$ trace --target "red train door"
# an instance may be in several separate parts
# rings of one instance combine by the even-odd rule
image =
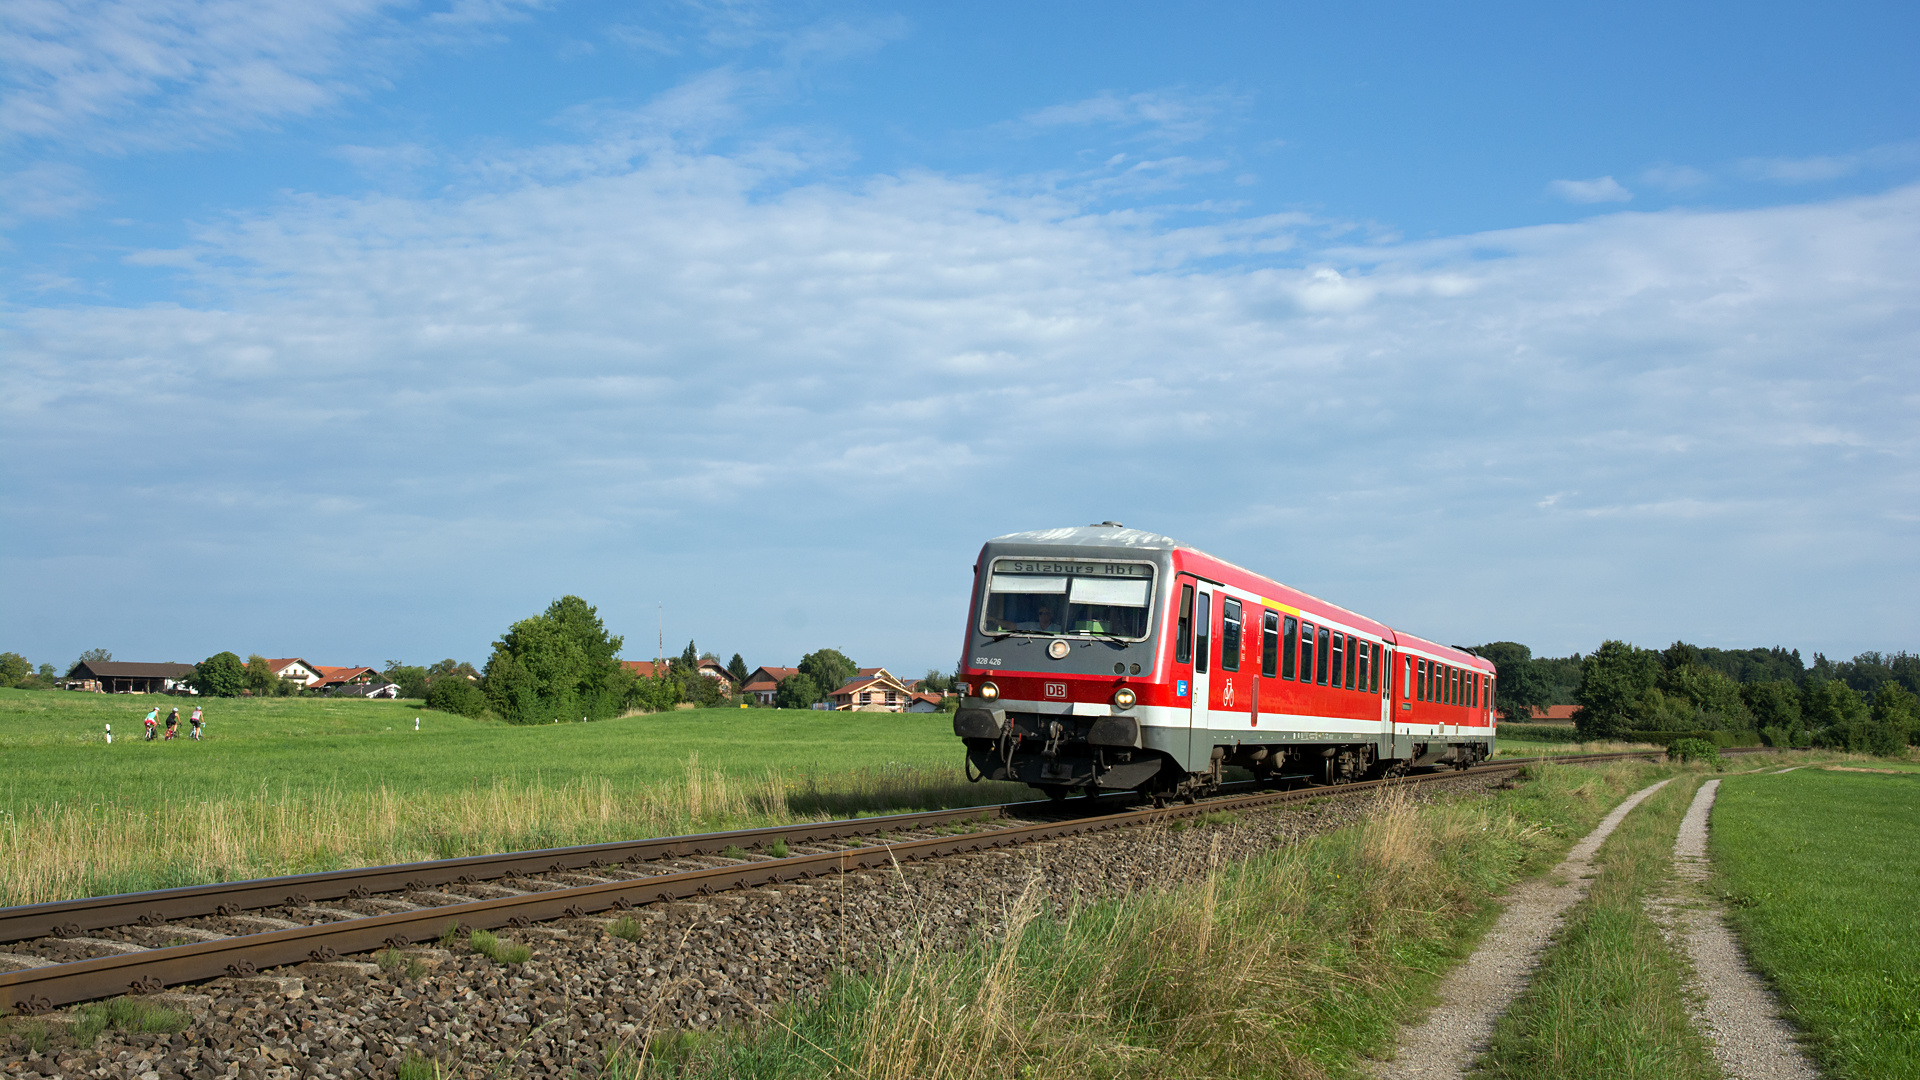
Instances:
[[[1190,767],[1195,753],[1200,750],[1210,754],[1212,743],[1210,729],[1210,687],[1213,641],[1213,613],[1214,597],[1211,587],[1197,582],[1193,628],[1195,637],[1190,695],[1188,758]]]

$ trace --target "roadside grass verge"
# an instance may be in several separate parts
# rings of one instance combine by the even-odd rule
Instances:
[[[1753,964],[1768,979],[1808,1039],[1808,1048],[1827,1075],[1856,1080],[1920,1077],[1920,903],[1920,777],[1904,770],[1890,773],[1804,769],[1782,775],[1753,775],[1726,780],[1717,796],[1710,839],[1715,885],[1722,891],[1733,923]],[[1894,763],[1861,761],[1859,768],[1891,768]]]
[[[1616,1080],[1712,1080],[1721,1074],[1690,1014],[1689,968],[1647,909],[1647,900],[1666,895],[1672,876],[1672,851],[1677,829],[1705,772],[1692,768],[1630,813],[1597,853],[1597,874],[1586,897],[1575,906],[1523,992],[1497,1024],[1489,1051],[1477,1064],[1477,1075],[1493,1077]]]
[[[1005,933],[964,950],[913,948],[877,964],[871,975],[842,977],[822,999],[790,1008],[751,1029],[698,1040],[662,1039],[628,1060],[633,1074],[775,1078],[832,1075],[928,1080],[1275,1075],[1310,1077],[1347,1074],[1366,1056],[1389,1050],[1400,1016],[1423,1000],[1444,970],[1468,953],[1496,910],[1490,901],[1520,876],[1545,868],[1626,794],[1671,769],[1626,762],[1593,767],[1552,766],[1528,770],[1511,791],[1420,806],[1394,790],[1377,797],[1367,822],[1237,863],[1225,859],[1203,880],[1160,892],[1074,906],[1065,916],[1052,916],[1031,890],[1007,912]]]

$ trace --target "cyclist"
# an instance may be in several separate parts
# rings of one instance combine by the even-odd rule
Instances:
[[[203,715],[201,706],[196,705],[189,718],[191,730],[191,738],[196,741],[202,738]]]
[[[158,710],[156,705],[146,716],[144,720],[145,730],[145,741],[155,741],[158,718]]]

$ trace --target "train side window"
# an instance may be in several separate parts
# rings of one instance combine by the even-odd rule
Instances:
[[[1452,705],[1457,704],[1455,697],[1455,691],[1457,687],[1457,671],[1449,666],[1443,670],[1443,677],[1442,692],[1445,704]]]
[[[1263,628],[1261,674],[1265,677],[1275,677],[1278,673],[1280,615],[1276,612],[1267,609],[1263,616]]]
[[[1450,669],[1442,666],[1437,668],[1436,701],[1441,704],[1451,704],[1449,693],[1449,679]]]
[[[1296,648],[1299,623],[1293,616],[1287,616],[1284,621],[1284,630],[1282,646],[1282,678],[1289,680],[1294,679],[1296,670]]]
[[[1327,685],[1329,674],[1329,654],[1330,630],[1323,626],[1318,629],[1318,641],[1316,675],[1316,683],[1320,685]]]
[[[1353,689],[1364,692],[1368,686],[1369,648],[1368,643],[1360,639],[1350,638],[1350,649],[1357,654],[1356,679],[1351,685]]]
[[[1222,609],[1220,666],[1223,671],[1237,671],[1240,667],[1241,654],[1242,604],[1238,599],[1227,598],[1223,600]]]
[[[1429,700],[1429,677],[1428,662],[1424,659],[1418,659],[1417,664],[1418,669],[1417,678],[1417,700],[1424,702]]]
[[[1349,636],[1346,672],[1346,686],[1350,689],[1361,689],[1364,683],[1358,680],[1365,678],[1357,661],[1364,655],[1364,643],[1355,638]]]
[[[1462,672],[1458,669],[1449,669],[1449,680],[1450,704],[1457,706],[1463,705],[1462,694]]]
[[[1413,657],[1404,657],[1404,672],[1402,684],[1402,697],[1406,699],[1412,698],[1415,684],[1414,661]]]
[[[1378,693],[1381,689],[1380,678],[1382,667],[1382,645],[1375,643],[1371,645],[1370,692]],[[1390,653],[1386,662],[1390,665]]]
[[[1313,678],[1315,627],[1311,624],[1303,622],[1301,628],[1300,651],[1300,681],[1311,683]]]
[[[1191,660],[1192,631],[1192,621],[1194,598],[1194,590],[1192,585],[1182,585],[1176,636],[1176,662],[1184,664]]]
[[[1468,707],[1477,708],[1479,704],[1480,692],[1480,677],[1478,673],[1474,673],[1469,679],[1469,696]]]
[[[1331,656],[1331,674],[1330,685],[1338,689],[1342,684],[1341,679],[1345,654],[1345,635],[1335,631],[1332,635]]]
[[[1210,594],[1203,593],[1198,596],[1196,619],[1196,632],[1197,636],[1194,665],[1196,673],[1207,673],[1210,655]]]

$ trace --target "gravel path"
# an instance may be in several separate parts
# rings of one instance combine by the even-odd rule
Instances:
[[[1705,999],[1695,1013],[1696,1021],[1713,1040],[1713,1054],[1726,1075],[1745,1080],[1815,1080],[1818,1075],[1799,1048],[1792,1025],[1781,1017],[1779,1005],[1763,982],[1751,971],[1718,903],[1697,887],[1654,908],[1668,915],[1667,923],[1680,938],[1694,969],[1696,986]],[[1710,812],[1721,780],[1716,779],[1703,783],[1684,818],[1674,846],[1675,875],[1683,882],[1698,886],[1711,872],[1707,851]]]
[[[1159,889],[1201,876],[1221,859],[1239,859],[1355,823],[1371,811],[1373,799],[1354,798],[1234,813],[1231,821],[1187,827],[1155,825],[905,865],[895,871],[852,874],[633,910],[641,931],[633,941],[614,936],[608,918],[575,919],[500,933],[533,949],[529,963],[503,966],[463,948],[406,950],[406,964],[382,970],[366,957],[280,969],[251,978],[218,980],[157,998],[192,1015],[192,1024],[178,1035],[106,1033],[92,1049],[27,1054],[18,1039],[0,1047],[0,1076],[15,1077],[233,1078],[240,1080],[350,1079],[394,1076],[401,1058],[412,1051],[437,1059],[448,1077],[594,1077],[610,1050],[637,1047],[651,1031],[716,1028],[753,1019],[772,1006],[818,993],[836,972],[868,967],[889,949],[948,946],[999,933],[1008,910],[1032,883],[1061,912],[1077,900]],[[1399,789],[1418,802],[1509,786],[1505,776],[1466,776],[1456,781]]]
[[[1546,876],[1519,884],[1510,895],[1507,907],[1474,954],[1442,982],[1436,991],[1442,1002],[1420,1026],[1402,1029],[1393,1061],[1375,1064],[1375,1074],[1388,1080],[1436,1080],[1463,1077],[1472,1061],[1487,1048],[1496,1021],[1527,983],[1539,957],[1563,919],[1564,912],[1586,895],[1593,857],[1607,837],[1634,808],[1671,781],[1663,780],[1638,792],[1623,801]]]

